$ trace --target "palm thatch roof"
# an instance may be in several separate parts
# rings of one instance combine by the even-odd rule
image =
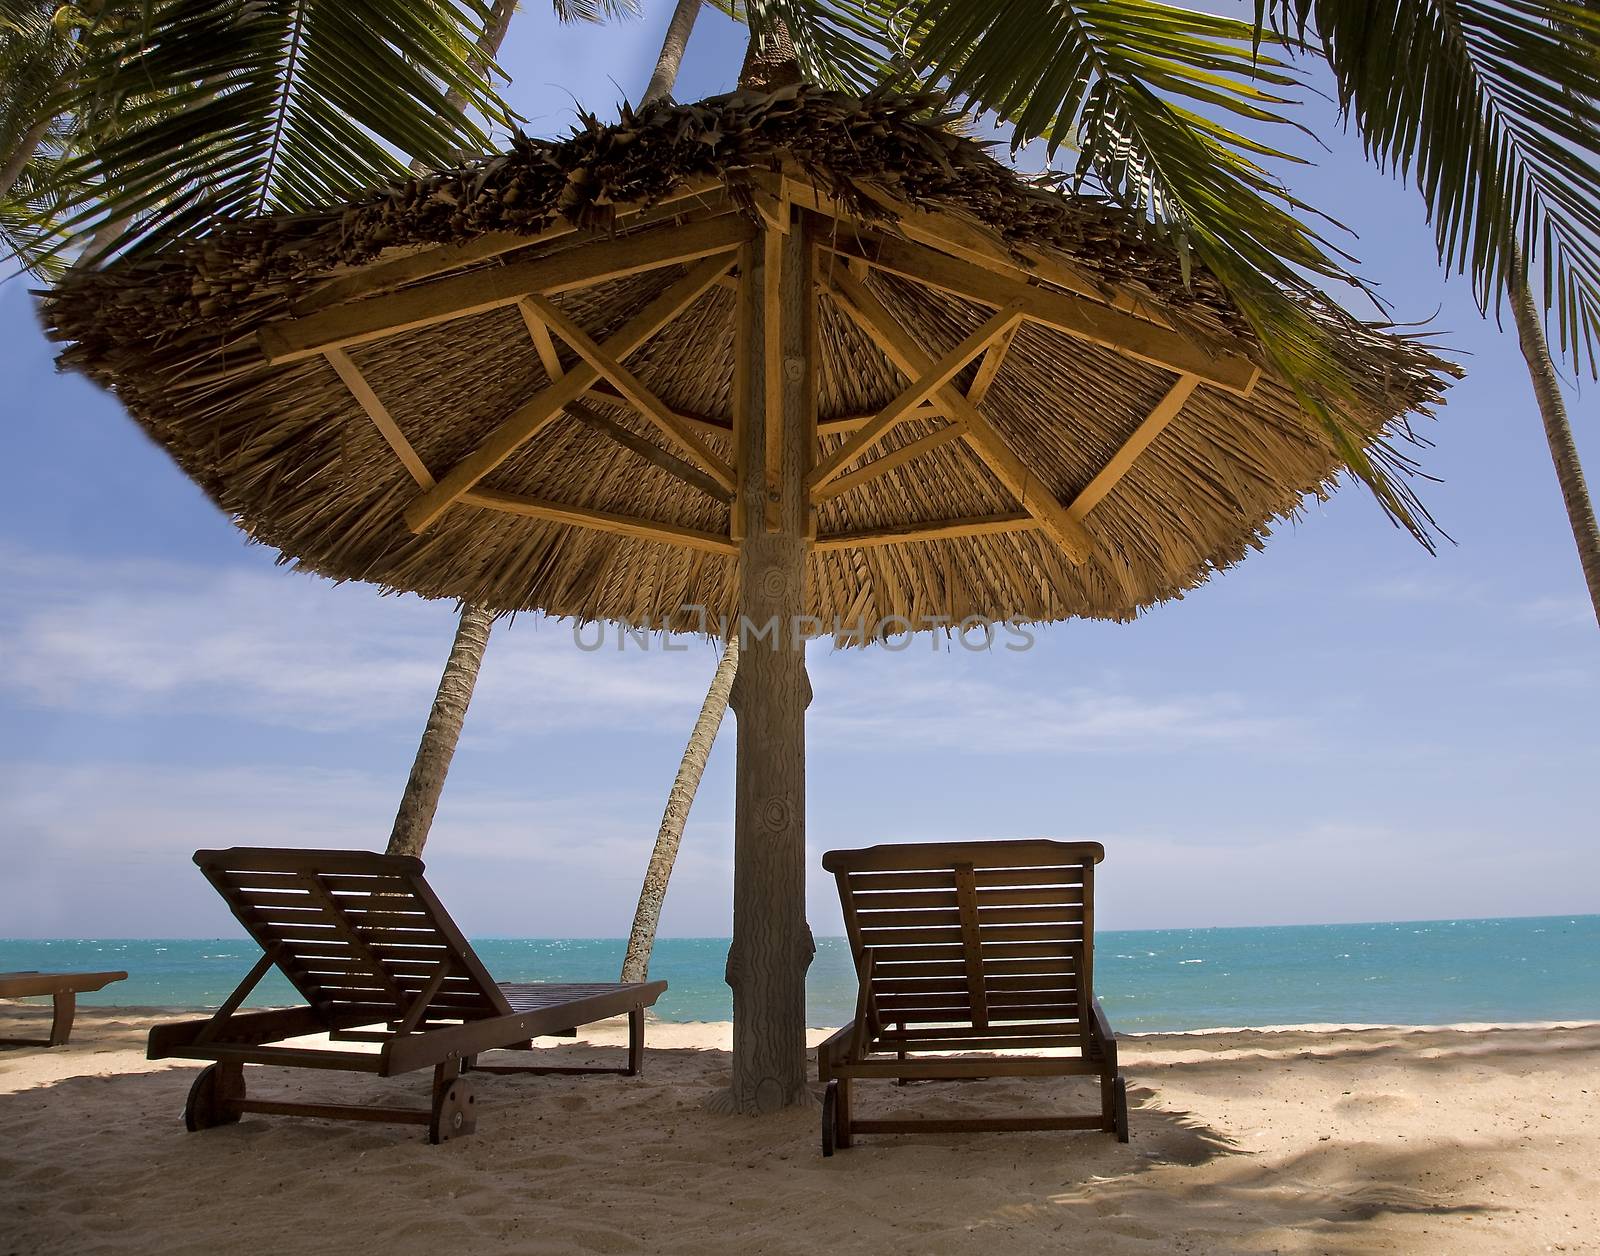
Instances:
[[[730,483],[739,363],[739,281],[762,234],[803,208],[817,241],[815,538],[808,560],[808,604],[823,623],[977,617],[1126,619],[1239,560],[1308,497],[1330,491],[1342,467],[1329,436],[1272,374],[1220,284],[1126,227],[1109,207],[1033,184],[924,114],[925,102],[888,96],[863,100],[802,87],[657,107],[553,141],[518,139],[510,151],[325,213],[246,220],[182,246],[73,276],[43,304],[62,362],[111,388],[145,429],[250,536],[317,573],[493,607],[690,630],[737,609]],[[1411,342],[1325,308],[1363,388],[1359,423],[1376,449],[1437,402],[1452,366]],[[960,368],[920,393],[906,382],[952,362]]]

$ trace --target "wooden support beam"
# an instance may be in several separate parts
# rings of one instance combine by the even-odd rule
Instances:
[[[1162,327],[1171,327],[1170,322],[1131,292],[1119,290],[1075,266],[1057,254],[1002,240],[997,232],[951,214],[922,209],[895,198],[883,190],[862,185],[862,193],[889,212],[898,235],[1020,281],[1037,278]],[[840,202],[817,188],[798,171],[784,174],[785,189],[794,203],[819,212],[853,229],[872,226]]]
[[[870,413],[848,414],[818,420],[818,435],[845,434],[856,431],[868,424],[876,417],[877,411]],[[943,409],[935,402],[926,402],[910,417],[919,419],[943,417]]]
[[[752,234],[753,228],[742,215],[730,214],[677,228],[599,241],[544,257],[435,280],[388,295],[334,307],[307,316],[266,323],[257,334],[263,355],[274,364],[296,361],[334,347],[348,347],[420,327],[514,304],[527,293],[552,294],[674,264],[690,262],[735,248]]]
[[[1070,513],[1080,520],[1110,493],[1143,452],[1177,415],[1199,382],[1194,376],[1181,376],[1106,465],[1077,496],[1069,507]]]
[[[673,412],[680,422],[702,434],[729,440],[733,433],[732,420],[672,407]],[[601,379],[591,386],[590,392],[610,403],[632,407],[631,402],[618,390],[606,380]]]
[[[803,273],[800,277],[799,293],[804,313],[804,333],[802,337],[802,374],[803,394],[801,400],[802,445],[806,458],[800,469],[801,477],[808,476],[815,466],[820,454],[819,418],[820,374],[821,370],[820,331],[816,290],[821,254],[815,243],[816,228],[819,221],[815,215],[805,215],[801,220],[806,240],[802,259]],[[804,539],[808,545],[815,540],[819,530],[818,511],[808,492],[806,491]]]
[[[732,494],[695,466],[663,449],[619,423],[588,406],[574,401],[564,408],[566,414],[692,486],[723,502],[731,502]],[[560,380],[565,374],[548,327],[533,304],[525,299],[517,303],[547,375],[552,382]],[[626,399],[617,393],[618,399],[626,403]],[[679,421],[688,421],[679,413]]]
[[[528,300],[522,298],[517,304],[534,345],[537,354],[549,380],[554,383],[565,374],[548,327]]]
[[[461,496],[462,504],[614,534],[662,542],[729,556],[737,554],[736,546],[728,537],[683,526],[487,489],[474,489]]]
[[[787,235],[791,227],[792,211],[790,200],[784,191],[781,179],[771,180],[772,190],[762,187],[759,178],[757,184],[750,188],[750,202],[763,220],[765,231],[782,235]]]
[[[462,242],[428,248],[372,264],[333,278],[293,304],[293,313],[298,316],[437,276],[448,271],[549,242],[574,233],[577,229],[564,219],[533,235],[507,232],[487,233]],[[692,180],[648,207],[617,207],[616,226],[633,230],[650,223],[719,205],[724,199],[721,180],[711,175]]]
[[[424,489],[432,488],[435,482],[433,476],[397,425],[391,415],[350,358],[343,350],[333,349],[326,352],[325,356],[371,419],[374,425],[419,486]]]
[[[734,315],[734,351],[732,407],[732,445],[736,461],[742,468],[746,458],[746,436],[751,430],[753,397],[750,376],[755,364],[752,360],[756,339],[761,297],[756,289],[757,245],[748,243],[740,248]],[[742,499],[749,491],[745,488],[737,492],[730,520],[730,537],[736,542],[742,542],[746,536],[749,502]]]
[[[585,361],[505,418],[476,450],[459,461],[434,487],[415,498],[405,510],[405,521],[414,533],[423,531],[456,500],[506,460],[599,378],[599,372]],[[604,343],[606,351],[618,360],[624,358],[691,305],[731,266],[734,254],[726,253],[702,261],[638,312]]]
[[[976,406],[981,404],[995,380],[1016,335],[1017,326],[1013,326],[994,342],[988,349],[975,374],[974,379],[966,394],[969,403]]]
[[[764,414],[777,415],[782,413],[785,382],[782,346],[781,293],[782,262],[785,233],[768,229],[760,236],[763,253],[762,278],[762,299]],[[780,469],[785,434],[780,424],[769,422],[765,426],[764,464],[765,470],[765,492],[763,500],[763,522],[767,532],[776,532],[780,525]]]
[[[957,439],[966,435],[966,425],[958,421],[949,423],[922,437],[873,460],[857,471],[836,478],[812,490],[813,503],[818,504],[849,491]]]
[[[566,407],[566,414],[633,452],[659,468],[724,503],[732,503],[733,494],[696,466],[661,448],[642,436],[586,405],[574,401]]]
[[[1042,526],[1037,518],[1025,511],[1005,514],[893,525],[887,527],[823,535],[816,539],[813,549],[820,551],[944,540],[956,538],[1002,534],[1037,530]]]
[[[1066,556],[1074,563],[1083,563],[1093,550],[1093,539],[1080,522],[1071,516],[1046,484],[1033,474],[983,415],[954,386],[946,384],[937,395],[948,416],[964,425],[964,439],[1000,482],[1041,525]],[[923,349],[866,287],[845,269],[836,268],[832,274],[833,294],[842,307],[903,373],[914,376],[928,370],[931,363]]]
[[[998,338],[1013,330],[1022,319],[1023,311],[1020,305],[1013,304],[1002,309],[913,380],[895,399],[827,458],[822,460],[808,476],[807,484],[813,490],[827,483],[898,424],[911,417],[925,400],[947,384],[976,357],[993,345]]]
[[[614,355],[598,344],[562,310],[543,297],[534,296],[526,299],[542,321],[580,355],[588,365],[611,382],[623,396],[665,435],[679,445],[714,479],[731,494],[735,485],[733,469],[704,443],[697,434],[648,388]]]
[[[1084,298],[1009,278],[926,247],[864,233],[853,240],[848,236],[826,238],[823,245],[847,258],[993,307],[1021,303],[1030,319],[1085,340],[1181,374],[1191,374],[1204,382],[1240,396],[1250,395],[1261,370],[1246,358]]]

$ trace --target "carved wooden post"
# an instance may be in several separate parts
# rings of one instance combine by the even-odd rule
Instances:
[[[734,1005],[733,1111],[767,1112],[810,1100],[805,1068],[805,977],[815,947],[805,916],[805,712],[811,697],[804,656],[805,564],[810,510],[805,482],[814,447],[813,318],[811,248],[803,220],[747,248],[741,279],[739,482],[741,663],[730,700],[738,721],[733,942],[726,967]],[[791,214],[783,203],[781,223]]]

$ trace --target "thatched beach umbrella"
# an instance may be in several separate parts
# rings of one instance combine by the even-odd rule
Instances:
[[[896,98],[857,100],[804,87],[658,108],[554,142],[529,141],[466,169],[418,179],[332,213],[245,221],[186,246],[76,277],[44,306],[65,362],[114,389],[138,421],[245,531],[310,571],[487,607],[714,634],[734,614],[750,627],[738,680],[734,940],[727,967],[735,1005],[734,1106],[767,1111],[804,1095],[804,977],[813,946],[804,913],[804,637],[817,626],[844,637],[984,620],[1128,619],[1239,559],[1342,469],[1330,438],[1271,374],[1218,283],[1120,228],[1111,210],[1039,189]],[[1442,363],[1411,343],[1343,320],[1340,342],[1364,388],[1359,419],[1371,445],[1439,396]]]

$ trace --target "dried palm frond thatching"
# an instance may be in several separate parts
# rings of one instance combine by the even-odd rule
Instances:
[[[113,389],[139,422],[251,536],[321,574],[505,609],[687,629],[732,609],[737,585],[727,497],[615,391],[592,391],[519,447],[418,534],[404,516],[425,486],[480,447],[490,432],[553,381],[514,296],[444,320],[390,320],[382,334],[339,341],[344,371],[320,353],[264,355],[259,331],[380,310],[454,282],[464,309],[508,267],[639,237],[698,230],[721,214],[768,222],[784,195],[818,213],[820,288],[837,272],[936,359],[990,319],[994,303],[883,260],[901,247],[986,273],[1170,339],[1178,332],[1202,381],[1143,448],[1128,443],[1174,386],[1174,367],[1037,318],[1022,323],[1001,357],[966,365],[953,387],[982,394],[979,410],[1045,493],[1074,513],[1091,542],[1081,562],[1068,557],[965,441],[938,404],[895,426],[849,470],[891,457],[893,468],[819,501],[807,601],[821,620],[1126,617],[1237,561],[1309,495],[1329,492],[1342,467],[1331,439],[1280,379],[1239,384],[1238,369],[1263,360],[1218,282],[1128,229],[1112,208],[1031,183],[940,123],[917,98],[855,98],[804,87],[650,108],[607,127],[590,118],[566,141],[518,140],[511,151],[458,170],[410,180],[336,212],[255,219],[155,256],[72,277],[43,307],[64,362]],[[698,433],[713,460],[732,461],[736,284],[714,283],[625,360],[631,373]],[[1410,340],[1360,323],[1329,303],[1314,312],[1336,330],[1360,401],[1354,420],[1368,448],[1392,462],[1408,415],[1430,409],[1454,368]],[[818,293],[816,366],[820,461],[907,382],[845,303]],[[556,310],[602,342],[689,269],[674,263],[551,291]],[[651,523],[657,535],[611,531],[495,508],[496,495]],[[416,457],[410,472],[370,416],[374,397]],[[964,522],[934,539],[895,540],[893,532]],[[578,364],[566,351],[549,364],[562,374]],[[348,384],[352,376],[372,389],[364,405]]]

